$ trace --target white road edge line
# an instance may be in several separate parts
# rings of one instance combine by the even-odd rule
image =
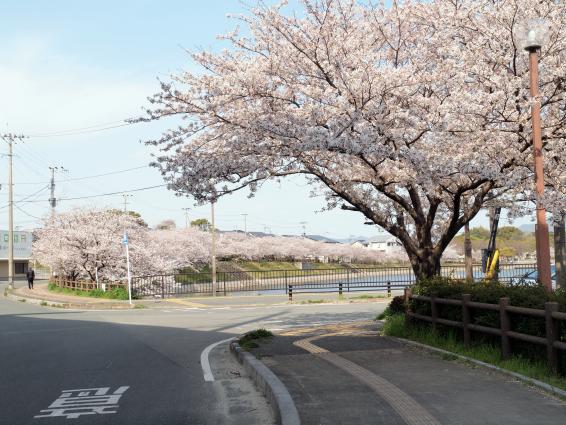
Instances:
[[[214,343],[208,346],[202,351],[200,359],[202,369],[203,369],[204,380],[207,382],[214,382],[214,377],[210,366],[209,359],[209,355],[212,349],[221,344],[235,339],[235,337],[230,337],[232,338],[225,339]]]

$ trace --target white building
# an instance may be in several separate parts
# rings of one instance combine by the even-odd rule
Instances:
[[[14,277],[23,277],[27,271],[29,260],[31,256],[32,240],[32,236],[31,232],[19,231],[14,231],[14,242],[13,246],[14,266]],[[7,280],[8,276],[8,252],[9,232],[2,230],[0,233],[0,280]]]
[[[380,234],[367,240],[367,248],[373,250],[389,254],[390,253],[402,251],[403,247],[397,238],[386,233]]]
[[[356,241],[355,241],[350,244],[352,247],[359,248],[367,248],[368,246],[368,242],[364,240],[358,240]]]

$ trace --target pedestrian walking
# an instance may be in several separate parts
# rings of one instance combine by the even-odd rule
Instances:
[[[26,275],[28,282],[28,287],[29,289],[33,289],[35,274],[33,268],[29,268],[27,272],[26,271]]]

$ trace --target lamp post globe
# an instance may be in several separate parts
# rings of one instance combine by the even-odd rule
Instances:
[[[523,38],[522,42],[524,49],[530,52],[540,50],[544,43],[546,36],[546,24],[544,20],[538,19],[528,21],[524,33],[521,38]]]

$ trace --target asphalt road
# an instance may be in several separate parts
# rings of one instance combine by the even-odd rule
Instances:
[[[267,405],[247,380],[235,380],[241,373],[226,349],[223,343],[211,351],[210,364],[216,382],[205,382],[200,361],[201,352],[209,345],[259,327],[278,329],[306,325],[372,318],[385,307],[385,303],[358,304],[228,307],[219,306],[211,309],[172,308],[119,311],[80,311],[58,310],[0,299],[0,425],[94,424],[133,425],[266,424]]]

